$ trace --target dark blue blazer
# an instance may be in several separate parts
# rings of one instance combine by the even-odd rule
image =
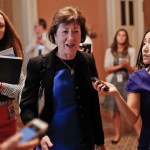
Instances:
[[[52,91],[53,87],[53,82],[55,71],[55,55],[57,48],[45,56],[44,61],[44,68],[41,72],[42,56],[35,57],[30,59],[27,66],[27,74],[24,87],[22,93],[20,105],[21,111],[21,118],[24,124],[30,121],[31,119],[39,117],[43,120],[49,123],[53,115],[53,103],[52,101],[53,95]],[[76,99],[78,115],[86,142],[88,143],[90,150],[93,146],[93,144],[101,145],[104,144],[104,136],[101,117],[100,112],[99,99],[97,91],[93,87],[91,81],[91,76],[98,76],[93,56],[84,52],[78,51],[77,53],[76,64],[74,69],[75,71],[75,81]],[[45,89],[45,105],[43,110],[40,116],[38,116],[38,93],[41,79],[42,79],[42,83]]]

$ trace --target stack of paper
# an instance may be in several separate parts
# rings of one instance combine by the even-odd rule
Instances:
[[[15,55],[12,47],[5,50],[1,51],[0,50],[0,55],[7,56],[11,56],[15,57]]]

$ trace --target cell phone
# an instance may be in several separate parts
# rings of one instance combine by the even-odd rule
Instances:
[[[98,78],[94,77],[91,77],[91,80],[94,84],[97,80],[98,81],[98,85],[102,83],[101,82]],[[104,89],[104,91],[107,91],[105,92],[109,91],[109,87],[106,86]]]
[[[82,43],[82,45],[80,45],[80,48],[85,50],[83,51],[86,52],[91,53],[91,44],[85,43]]]
[[[23,136],[21,140],[20,139],[19,144],[21,144],[28,141],[33,139],[34,138],[39,136],[45,133],[48,128],[48,124],[45,122],[37,118],[30,121],[30,122],[26,124],[24,128],[19,131],[20,132],[24,135]]]

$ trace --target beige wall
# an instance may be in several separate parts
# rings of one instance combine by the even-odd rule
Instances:
[[[90,1],[84,0],[46,0],[38,0],[38,17],[45,18],[49,26],[54,12],[55,12],[62,7],[71,5],[79,8],[86,17],[87,21],[87,26],[92,29],[92,31],[96,32],[97,36],[97,38],[93,39],[94,47],[94,54],[96,61],[97,67],[99,74],[100,78],[104,80],[104,76],[103,61],[104,53],[107,46],[107,24],[106,19],[107,21],[106,14],[106,1],[102,0],[94,0]]]
[[[12,7],[12,0],[0,0],[0,9],[5,12],[12,22],[13,22],[13,18]]]
[[[150,1],[148,0],[144,0],[143,4],[144,18],[144,23],[145,27],[144,25],[145,29],[145,32],[150,29],[150,21],[149,17],[150,11]]]
[[[107,15],[107,11],[106,4],[107,0],[0,0],[0,9],[1,9],[8,15],[10,19],[14,24],[16,28],[16,29],[21,37],[24,47],[25,47],[32,37],[31,34],[33,29],[32,25],[37,16],[46,19],[49,26],[53,15],[59,8],[70,5],[78,7],[83,13],[86,17],[87,19],[87,23],[88,27],[92,29],[93,32],[96,32],[97,36],[97,38],[93,39],[94,47],[94,55],[96,59],[96,62],[100,78],[104,80],[105,76],[103,66],[104,57],[105,49],[109,46],[108,44],[108,40],[107,36],[111,37],[110,36],[110,30],[108,35],[107,31],[108,33]],[[143,0],[144,4],[143,6],[144,18],[145,29],[149,28],[150,24],[150,22],[148,18],[149,16],[149,7],[148,7],[150,4],[149,0]]]

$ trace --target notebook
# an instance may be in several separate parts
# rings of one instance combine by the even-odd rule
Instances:
[[[0,82],[3,82],[13,84],[18,84],[19,82],[20,76],[22,65],[23,60],[22,59],[21,57],[8,56],[4,55],[6,56],[2,56],[0,53]]]

